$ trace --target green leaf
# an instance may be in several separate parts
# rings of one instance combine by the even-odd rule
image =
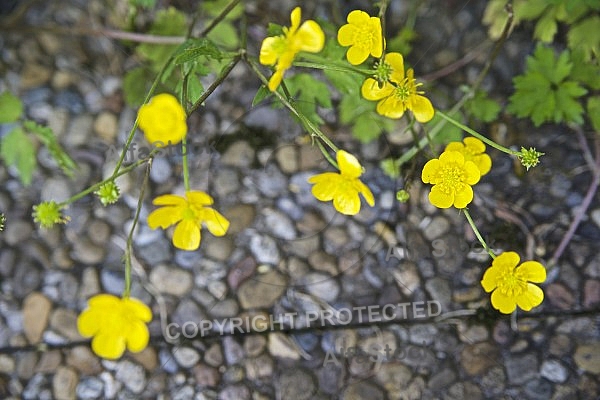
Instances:
[[[363,113],[358,116],[354,121],[352,128],[353,136],[363,143],[368,143],[378,138],[385,129],[381,121],[375,118],[367,113]]]
[[[186,46],[179,51],[174,61],[175,65],[180,65],[184,63],[196,61],[200,59],[204,60],[208,58],[219,60],[222,58],[222,54],[218,47],[211,41],[205,38],[193,39],[186,42]]]
[[[235,27],[229,22],[225,21],[221,21],[218,25],[213,28],[207,35],[207,38],[214,42],[214,43],[220,47],[231,50],[234,50],[238,48],[240,42],[238,33]]]
[[[19,98],[7,91],[0,94],[0,123],[11,123],[17,121],[21,116],[23,112],[23,105]]]
[[[425,124],[426,129],[430,130],[439,123],[445,123],[440,132],[436,136],[431,139],[434,144],[446,144],[453,141],[462,141],[463,134],[462,130],[455,126],[455,125],[448,122],[436,113],[432,119]],[[462,114],[457,113],[455,114],[449,114],[450,117],[457,121],[463,122],[464,118]]]
[[[596,96],[588,98],[587,107],[587,114],[593,127],[597,134],[600,134],[600,96]]]
[[[252,102],[252,107],[254,107],[268,97],[272,95],[271,91],[265,86],[263,84],[258,90]]]
[[[41,141],[44,146],[48,149],[49,153],[59,166],[64,174],[72,178],[77,167],[77,165],[73,159],[66,153],[59,143],[54,133],[51,128],[37,124],[36,122],[27,119],[23,124],[23,126],[27,131],[36,135]]]
[[[596,90],[600,90],[600,67],[597,60],[593,62],[586,62],[584,52],[581,48],[573,51],[571,55],[573,66],[570,76],[570,78],[586,86],[591,89]]]
[[[311,75],[306,73],[299,73],[285,80],[285,84],[287,87],[291,96],[295,98],[295,103],[301,112],[311,121],[319,125],[324,122],[317,112],[317,106],[328,108],[332,107],[329,88],[324,82],[318,80]]]
[[[392,158],[386,158],[380,162],[380,167],[385,174],[391,178],[394,179],[398,178],[400,175],[400,167],[396,161]]]
[[[156,14],[155,19],[148,32],[149,34],[161,36],[184,36],[187,32],[187,26],[186,15],[172,6],[167,9],[159,10]],[[156,69],[160,68],[173,52],[177,49],[178,45],[161,45],[149,43],[143,43],[138,46],[136,50],[139,55],[145,59],[151,61]]]
[[[557,84],[566,78],[570,73],[572,68],[572,64],[570,61],[570,55],[568,51],[563,51],[556,61],[554,52],[552,48],[538,44],[533,55],[528,57],[526,62],[528,70],[532,72],[538,72],[544,76],[549,81],[555,84]]]
[[[201,83],[199,78],[194,74],[188,78],[187,83],[187,93],[188,101],[194,104],[202,95],[204,91],[203,85]]]
[[[151,74],[143,67],[137,67],[127,72],[124,77],[123,82],[124,97],[127,104],[133,108],[138,107],[144,102],[147,93],[150,88],[152,80]]]
[[[283,35],[284,31],[283,30],[283,26],[275,23],[269,22],[267,30],[267,36],[271,37],[272,36],[278,36]]]
[[[542,42],[548,43],[552,42],[553,38],[557,31],[557,23],[553,14],[546,12],[538,21],[535,28],[534,33],[534,37]]]
[[[201,5],[202,9],[208,16],[213,17],[217,16],[227,7],[231,0],[210,0],[208,1],[204,1]],[[244,10],[243,2],[240,2],[228,13],[225,19],[231,21],[240,18]]]
[[[0,154],[7,165],[14,166],[17,170],[20,179],[23,184],[27,186],[31,183],[33,172],[37,166],[36,153],[36,149],[30,138],[26,135],[21,127],[16,127],[6,135],[2,139],[1,143]]]
[[[465,109],[469,114],[478,119],[482,121],[487,123],[495,120],[502,107],[494,100],[488,98],[486,93],[482,91],[477,91],[474,97],[468,100],[465,104]]]
[[[156,0],[129,0],[130,5],[134,6],[135,7],[139,7],[143,8],[150,9],[154,7],[156,3]]]
[[[567,35],[568,46],[572,49],[581,49],[584,53],[584,61],[589,62],[592,58],[594,54],[598,56],[600,49],[600,16],[594,15],[574,25],[572,25]]]

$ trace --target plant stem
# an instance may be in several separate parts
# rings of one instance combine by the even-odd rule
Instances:
[[[477,238],[483,247],[490,256],[495,260],[496,256],[486,243],[481,234],[477,228],[467,208],[463,208],[462,210],[464,213],[471,227]]]
[[[232,0],[227,5],[215,19],[213,19],[209,25],[200,32],[200,37],[202,37],[206,35],[226,17],[240,1],[241,0]]]
[[[447,121],[477,138],[494,148],[510,155],[515,156],[520,154],[520,152],[512,150],[498,144],[479,133],[467,126],[457,121],[451,117],[440,111],[437,111],[438,116],[439,115]]]
[[[140,191],[140,193],[133,222],[127,238],[127,241],[125,253],[125,288],[122,296],[127,299],[130,296],[131,286],[131,271],[132,267],[131,263],[131,259],[133,236],[139,217],[143,203],[144,196],[151,168],[153,158],[151,156],[147,161],[147,165],[143,182]]]
[[[357,68],[346,62],[331,60],[324,58],[320,55],[306,52],[299,53],[299,58],[307,61],[294,61],[293,65],[296,66],[344,72],[361,74],[368,77],[373,76],[375,71],[372,69]]]
[[[190,191],[189,176],[188,156],[187,151],[187,138],[184,136],[182,140],[182,151],[183,157],[182,161],[183,167],[183,174],[185,191],[188,192]]]

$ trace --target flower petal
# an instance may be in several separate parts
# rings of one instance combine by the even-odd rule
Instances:
[[[328,201],[333,199],[336,189],[339,185],[341,180],[343,179],[340,174],[331,172],[319,174],[308,179],[309,182],[315,184],[312,188],[312,193],[318,200],[323,201]]]
[[[347,59],[350,64],[354,65],[358,65],[364,62],[368,58],[369,54],[369,49],[364,48],[356,45],[352,45],[347,52]]]
[[[499,268],[504,271],[509,270],[513,270],[519,263],[520,259],[519,255],[515,252],[503,252],[494,259],[492,263],[493,267]]]
[[[508,314],[512,313],[516,308],[516,300],[513,298],[502,294],[500,290],[493,290],[491,297],[491,302],[493,307],[501,312],[501,313]]]
[[[91,345],[93,352],[103,358],[110,359],[118,359],[124,353],[126,346],[126,341],[124,337],[116,335],[111,332],[101,332],[92,339]]]
[[[211,208],[204,208],[201,218],[204,223],[209,231],[215,236],[221,236],[225,235],[228,229],[230,224],[228,220],[221,214],[217,211]]]
[[[440,160],[436,159],[432,159],[427,162],[423,168],[421,180],[425,183],[438,183],[434,181],[440,167]]]
[[[381,115],[390,118],[394,119],[398,119],[402,117],[405,111],[405,108],[402,102],[397,100],[394,96],[389,96],[379,101],[376,107],[376,112]]]
[[[263,65],[273,65],[276,63],[279,56],[277,49],[281,48],[280,43],[282,39],[281,37],[268,37],[263,40],[261,47],[259,58],[259,62]]]
[[[473,156],[472,160],[476,165],[480,172],[481,177],[482,176],[486,174],[491,170],[492,162],[491,158],[489,155],[485,154],[481,154]]]
[[[486,147],[484,143],[479,139],[474,137],[469,136],[465,138],[464,137],[463,141],[465,145],[469,150],[472,154],[477,154],[484,153],[486,149]]]
[[[490,292],[498,287],[499,281],[502,275],[502,271],[500,268],[496,268],[492,266],[486,270],[480,283],[485,291],[489,293]]]
[[[525,311],[529,311],[533,308],[541,304],[544,298],[544,294],[542,289],[536,285],[528,283],[527,288],[523,293],[516,298],[516,302],[519,307]]]
[[[173,225],[180,221],[182,217],[181,207],[177,206],[166,206],[157,209],[153,211],[148,215],[147,220],[148,225],[151,229],[155,229],[158,227],[165,229],[172,225]]]
[[[464,184],[460,184],[459,189],[455,190],[454,201],[454,207],[461,209],[466,207],[473,199],[474,194],[472,189],[470,185]]]
[[[191,203],[195,206],[202,206],[209,205],[213,204],[213,200],[214,201],[212,197],[206,193],[202,191],[190,191],[186,193],[186,197],[190,203]]]
[[[523,280],[530,282],[541,283],[546,280],[546,270],[544,266],[540,263],[535,261],[526,261],[516,268],[515,273],[519,275]]]
[[[464,153],[465,147],[462,142],[452,142],[448,143],[444,151],[457,151],[463,153]]]
[[[362,168],[355,156],[343,150],[339,150],[336,154],[336,158],[341,174],[342,175],[349,178],[358,178],[362,173]]]
[[[358,179],[356,179],[354,183],[354,185],[358,193],[362,194],[366,201],[371,207],[374,206],[375,202],[373,194],[368,186]]]
[[[195,221],[191,220],[183,220],[178,223],[175,229],[172,240],[174,246],[179,249],[192,251],[198,249],[200,242],[200,229],[198,225]]]
[[[443,209],[451,207],[454,202],[454,194],[445,192],[440,189],[439,185],[434,185],[431,190],[428,196],[430,203],[439,208],[443,208]]]
[[[77,319],[77,329],[81,336],[86,337],[90,337],[95,335],[102,327],[102,323],[100,318],[98,318],[98,311],[90,308],[88,308],[79,315]]]
[[[376,101],[391,95],[394,89],[393,85],[392,85],[387,82],[380,88],[377,81],[372,78],[367,78],[363,83],[361,87],[361,93],[363,97],[367,100]]]
[[[403,56],[399,53],[394,52],[386,54],[384,59],[385,63],[389,64],[392,68],[392,72],[389,79],[397,84],[402,84],[404,80],[405,75],[405,71],[404,67]]]
[[[159,205],[178,206],[186,205],[186,199],[180,196],[175,195],[171,194],[166,194],[157,197],[153,200],[153,204],[155,205]]]
[[[147,347],[149,340],[149,331],[147,325],[140,321],[131,321],[128,327],[126,338],[126,346],[130,351],[135,353],[139,352],[143,350]]]
[[[290,18],[291,21],[290,32],[295,32],[295,31],[298,27],[300,25],[301,17],[301,9],[300,7],[296,7],[292,10]]]
[[[465,180],[467,184],[472,185],[477,184],[475,183],[479,182],[481,176],[480,171],[475,164],[471,161],[466,161],[464,164],[464,168],[466,172],[466,178]]]
[[[274,91],[278,88],[283,78],[283,73],[284,75],[285,70],[278,70],[273,73],[273,74],[269,80],[268,85],[269,90],[273,92]]]
[[[306,20],[300,27],[296,34],[295,39],[299,42],[299,46],[298,50],[301,51],[311,52],[315,53],[320,52],[323,48],[325,40],[325,35],[318,23],[312,20]]]
[[[464,165],[464,156],[460,152],[452,151],[445,151],[440,155],[439,159],[442,164],[452,163],[456,163],[460,165]]]
[[[150,322],[152,319],[152,312],[150,308],[145,304],[139,300],[135,298],[122,298],[122,305],[126,310],[126,314],[135,316],[138,319],[144,322]]]
[[[347,21],[349,24],[356,25],[365,25],[369,23],[371,16],[370,18],[369,14],[361,10],[353,10],[353,11],[349,13],[347,17]]]
[[[333,204],[335,209],[339,212],[346,215],[356,215],[360,210],[360,198],[357,192],[345,190],[339,190],[333,200]]]
[[[430,121],[434,115],[434,109],[430,100],[423,96],[419,95],[413,95],[411,98],[411,109],[415,117],[418,122],[423,123]]]
[[[346,24],[341,27],[338,31],[337,36],[338,43],[342,46],[349,46],[353,44],[353,40],[356,33],[356,27],[350,24]]]
[[[371,48],[371,52],[370,52],[372,56],[378,58],[382,55],[385,44],[384,39],[382,33],[381,22],[380,18],[376,17],[371,17],[370,19],[371,27],[371,31],[373,35],[372,43]]]

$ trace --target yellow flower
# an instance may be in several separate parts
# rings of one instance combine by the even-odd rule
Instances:
[[[375,79],[371,78],[367,78],[363,84],[361,90],[362,95],[366,100],[379,101],[376,108],[378,114],[394,119],[401,118],[407,109],[413,113],[417,121],[423,123],[431,120],[434,114],[434,110],[430,100],[423,96],[424,92],[416,89],[423,83],[416,83],[413,69],[408,69],[405,74],[403,58],[400,53],[387,53],[384,59],[385,68],[378,67],[378,70],[387,71],[388,79],[384,81],[383,86],[379,88],[379,82]]]
[[[186,115],[185,111],[176,98],[170,94],[165,93],[154,96],[147,104],[141,106],[138,113],[139,128],[143,131],[148,142],[158,147],[163,147],[170,144],[177,144],[184,138],[187,132]]]
[[[337,38],[341,46],[350,46],[347,53],[347,59],[353,65],[357,65],[362,63],[371,55],[378,58],[382,55],[384,44],[380,18],[376,17],[370,17],[368,13],[358,10],[353,10],[347,17],[348,24],[342,26],[338,31]]]
[[[374,206],[374,196],[368,187],[359,180],[362,173],[362,168],[359,162],[352,154],[348,153],[343,150],[339,150],[336,155],[337,162],[340,169],[340,173],[327,172],[313,176],[308,179],[309,183],[315,184],[312,189],[313,194],[319,201],[329,201],[333,199],[334,208],[339,212],[346,215],[356,215],[360,210],[361,203],[359,193],[362,195],[370,206]]]
[[[433,184],[429,197],[430,202],[435,206],[439,208],[448,208],[453,206],[460,209],[465,207],[473,200],[473,191],[470,185],[476,184],[480,178],[480,173],[476,165],[471,161],[466,161],[463,155],[456,151],[447,151],[442,153],[439,159],[433,159],[428,161],[425,165],[422,172],[422,182]]]
[[[283,27],[283,35],[265,38],[262,43],[259,59],[260,63],[264,65],[272,65],[276,64],[275,71],[271,77],[268,84],[268,88],[272,91],[276,90],[280,83],[286,70],[290,68],[297,53],[301,51],[316,53],[321,51],[324,45],[325,36],[320,26],[314,20],[308,20],[300,25],[301,17],[301,11],[300,7],[296,7],[291,14],[291,24],[290,28]]]
[[[148,217],[148,225],[153,229],[160,227],[163,229],[176,224],[172,239],[173,245],[177,248],[185,250],[195,250],[199,247],[201,238],[200,228],[203,223],[214,236],[223,236],[227,232],[229,225],[229,221],[222,215],[212,208],[206,206],[213,204],[213,198],[204,192],[200,191],[188,191],[184,197],[170,194],[159,196],[153,200],[153,204],[163,206],[153,211]]]
[[[486,146],[481,140],[473,137],[467,137],[463,139],[463,143],[459,142],[451,142],[446,146],[445,151],[457,151],[464,155],[465,161],[473,161],[478,168],[482,177],[490,171],[492,163],[490,156],[485,154]]]
[[[89,299],[88,308],[81,313],[77,320],[77,327],[80,334],[85,337],[92,337],[92,349],[98,356],[108,359],[117,359],[123,354],[126,348],[132,352],[140,352],[147,346],[149,339],[149,333],[146,324],[152,320],[152,314],[150,308],[140,301],[133,298],[121,298],[107,294],[99,294]]]
[[[505,314],[511,314],[518,306],[525,311],[529,311],[534,307],[538,306],[544,300],[544,294],[541,288],[528,282],[540,283],[544,282],[546,278],[546,271],[543,265],[535,261],[527,261],[518,266],[520,259],[518,254],[514,252],[505,252],[496,257],[492,263],[492,266],[487,269],[481,282],[482,286],[487,293],[492,292],[491,297],[492,306],[496,309]]]

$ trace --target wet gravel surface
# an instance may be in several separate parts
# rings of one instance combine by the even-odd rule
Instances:
[[[455,210],[438,210],[427,203],[428,188],[414,180],[408,204],[398,204],[394,195],[404,182],[388,178],[377,166],[383,156],[401,154],[404,147],[391,136],[363,146],[329,114],[327,130],[334,141],[358,156],[366,170],[364,178],[375,195],[376,205],[351,218],[336,213],[330,203],[319,203],[312,195],[306,178],[327,168],[327,163],[285,111],[263,106],[249,109],[259,82],[244,65],[237,65],[222,86],[190,120],[192,186],[213,195],[217,208],[232,222],[228,236],[217,238],[205,232],[198,252],[174,250],[168,232],[149,229],[145,221],[155,195],[183,191],[180,155],[155,158],[138,231],[134,237],[135,263],[132,295],[153,307],[152,340],[147,350],[112,361],[98,359],[78,334],[75,321],[90,296],[102,292],[120,295],[124,287],[122,254],[144,176],[141,169],[118,180],[123,196],[116,204],[106,208],[89,196],[68,207],[69,224],[48,230],[39,229],[31,220],[31,206],[45,200],[61,201],[111,173],[117,156],[111,149],[123,144],[136,112],[125,106],[121,89],[124,72],[136,63],[129,49],[103,37],[69,36],[40,31],[2,33],[0,90],[10,90],[24,100],[27,117],[50,126],[79,165],[75,179],[62,176],[47,153],[42,149],[33,185],[24,188],[11,170],[0,164],[0,209],[7,215],[7,227],[0,235],[0,398],[29,399],[127,399],[131,398],[200,399],[595,399],[600,394],[600,258],[597,251],[600,238],[600,203],[596,199],[558,264],[548,271],[544,303],[530,313],[519,313],[517,330],[511,329],[510,319],[493,312],[479,282],[488,262],[464,218]],[[469,210],[493,249],[517,251],[525,258],[549,261],[592,180],[573,132],[564,126],[533,127],[504,115],[498,122],[482,128],[505,146],[534,145],[546,153],[541,166],[525,174],[506,156],[492,151],[493,169],[475,188],[476,199]],[[417,19],[418,38],[408,61],[425,76],[459,59],[487,39],[480,22],[484,3],[457,0],[424,3]],[[30,25],[101,26],[106,24],[103,1],[33,4],[22,21]],[[500,101],[511,93],[510,77],[519,72],[532,47],[526,27],[515,30],[482,86]],[[446,110],[460,97],[459,85],[472,83],[487,58],[484,50],[472,62],[427,86],[434,105]],[[248,5],[254,20],[262,24],[250,28],[251,39],[261,40],[267,21],[286,22],[293,3],[285,0],[279,7]],[[165,323],[214,322],[202,337],[168,342],[161,331],[161,312]],[[284,330],[251,335],[224,324],[222,335],[215,321],[268,321],[272,316]],[[323,330],[314,326],[333,309],[354,311],[350,325],[338,320]],[[375,314],[388,304],[405,304],[406,316],[389,321]],[[391,2],[390,21],[403,21],[408,10],[401,2]],[[328,15],[330,3],[319,6],[303,5],[306,15]],[[366,357],[358,349],[378,352],[375,359]],[[135,136],[137,149],[146,146],[142,135]],[[344,4],[338,11],[343,16],[352,8]],[[26,347],[44,343],[53,349]],[[0,126],[0,136],[11,128]],[[426,159],[419,157],[417,172]]]

